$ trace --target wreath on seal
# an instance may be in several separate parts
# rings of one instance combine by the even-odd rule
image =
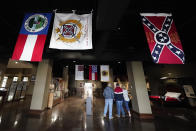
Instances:
[[[108,75],[108,71],[104,71],[106,70],[102,71],[102,76],[107,76]]]

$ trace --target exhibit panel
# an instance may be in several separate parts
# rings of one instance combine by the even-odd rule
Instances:
[[[13,81],[9,89],[8,94],[7,101],[10,102],[8,101],[13,101],[14,99],[15,94],[17,87],[18,84],[17,81]]]
[[[68,96],[68,87],[66,83],[69,81],[63,80],[63,78],[57,77],[59,78],[55,77],[52,80],[51,84],[49,86],[48,102],[48,108],[51,108],[57,104],[61,103],[64,99],[65,98]]]
[[[23,80],[22,81],[18,81],[18,77],[13,77],[13,80],[10,87],[9,88],[7,96],[7,100],[8,102],[13,101],[17,101],[25,98],[27,88],[28,84],[28,77],[23,77]]]

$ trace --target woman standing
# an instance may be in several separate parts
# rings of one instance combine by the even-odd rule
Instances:
[[[130,109],[129,106],[129,102],[130,100],[128,94],[128,87],[123,86],[123,90],[124,104],[126,109],[128,113],[128,116],[131,117]]]

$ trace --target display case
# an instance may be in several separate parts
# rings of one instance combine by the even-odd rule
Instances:
[[[48,104],[48,108],[51,108],[57,104],[63,101],[64,97],[65,88],[63,87],[65,87],[64,80],[61,79],[63,78],[53,78],[53,80],[51,84],[50,85],[49,89]]]
[[[7,93],[7,90],[4,88],[0,88],[0,102],[2,105],[5,101]]]
[[[14,100],[15,93],[17,88],[17,84],[19,84],[15,81],[13,81],[9,89],[8,94],[7,101],[9,102]]]
[[[23,77],[23,80],[22,81],[18,81],[18,77],[14,77],[11,85],[8,91],[7,101],[9,102],[12,101],[16,101],[22,99],[26,98],[25,97],[26,92],[28,84],[28,77]]]

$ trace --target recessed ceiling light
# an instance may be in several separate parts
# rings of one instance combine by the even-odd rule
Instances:
[[[162,77],[159,79],[163,79],[161,80],[166,79],[169,77]]]
[[[173,75],[171,74],[173,73],[168,73],[169,76]]]

